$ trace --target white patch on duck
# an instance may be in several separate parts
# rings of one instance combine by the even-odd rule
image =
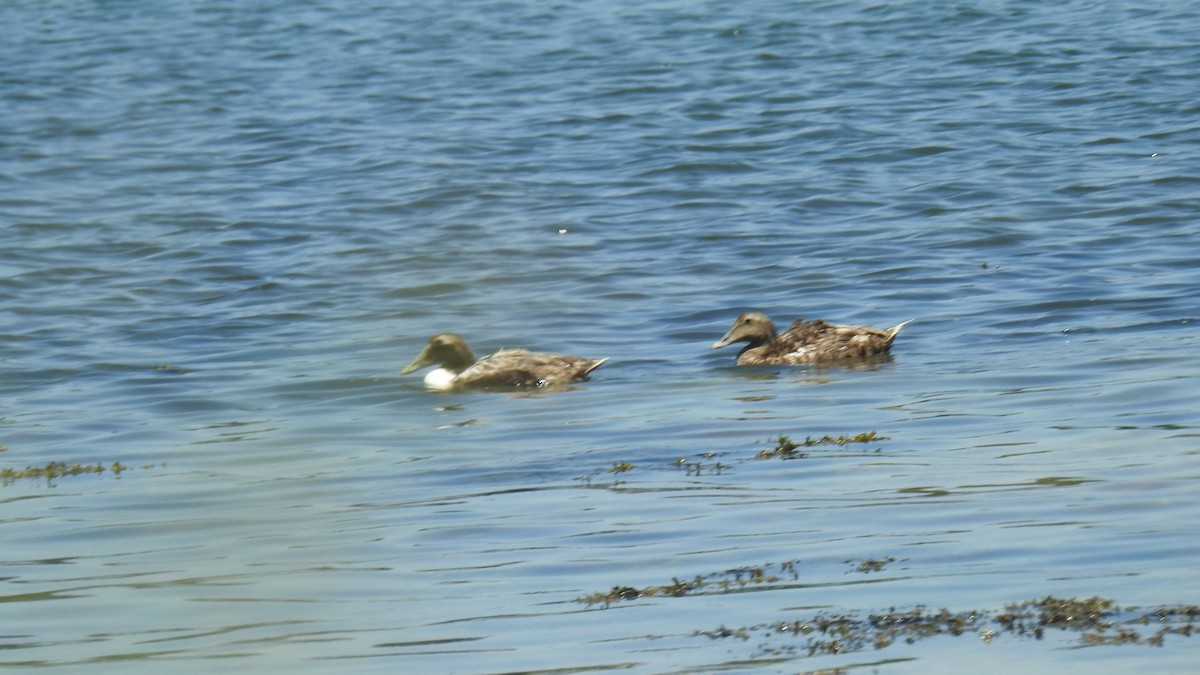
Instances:
[[[447,391],[454,388],[454,381],[457,376],[457,374],[439,366],[427,373],[424,378],[424,383],[427,388],[438,391]]]

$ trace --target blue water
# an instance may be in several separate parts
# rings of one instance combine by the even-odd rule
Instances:
[[[1195,672],[1200,642],[1171,634],[1162,645],[1087,646],[1077,633],[946,637],[809,657],[806,639],[773,630],[780,621],[918,607],[991,612],[1028,599],[1104,596],[1129,609],[1200,604],[1200,416],[1197,412],[1200,218],[1200,48],[1193,35],[1200,9],[1189,3],[911,3],[627,2],[297,3],[293,2],[8,2],[0,11],[0,469],[121,462],[124,472],[13,479],[0,486],[0,667],[49,672],[785,672],[988,673]],[[887,327],[910,318],[888,362],[857,369],[735,369],[733,349],[710,350],[738,313],[747,309]],[[418,375],[398,376],[432,332],[459,331],[480,353],[515,345],[612,359],[572,391],[535,395],[427,393]],[[754,459],[783,435],[795,440],[871,432],[887,437],[874,443],[811,447],[802,459]],[[588,604],[578,599],[619,586],[646,589],[700,576],[713,581],[694,593]],[[740,587],[726,571],[758,566],[781,580]],[[746,639],[701,636],[720,627],[745,631]]]

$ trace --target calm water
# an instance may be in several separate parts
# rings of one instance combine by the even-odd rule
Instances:
[[[125,472],[13,480],[0,487],[0,667],[57,672],[809,672],[951,673],[1196,671],[1200,640],[1168,635],[1164,645],[1083,646],[1079,633],[963,635],[809,657],[809,638],[776,631],[783,622],[922,607],[991,613],[1027,599],[1101,596],[1140,611],[1200,602],[1200,418],[1197,412],[1200,201],[1199,9],[1189,3],[910,3],[642,2],[536,3],[32,2],[0,7],[0,468],[121,462]],[[480,352],[513,345],[612,358],[589,382],[557,395],[429,394],[417,376],[398,377],[431,332],[461,331]],[[889,326],[910,317],[890,362],[859,370],[733,369],[734,351],[708,349],[741,310]],[[783,435],[795,440],[871,432],[887,437],[870,443],[814,446],[800,459],[754,459]],[[619,586],[644,590],[701,576],[707,583],[687,593],[587,604],[578,599]],[[746,637],[707,638],[721,627]]]

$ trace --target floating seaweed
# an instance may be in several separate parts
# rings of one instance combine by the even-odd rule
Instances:
[[[658,586],[648,586],[641,589],[629,586],[615,586],[607,592],[596,593],[578,598],[577,601],[590,605],[602,605],[606,607],[619,601],[659,596],[681,597],[705,585],[705,580],[698,576],[690,581],[681,581],[677,579],[673,579],[672,583]]]
[[[737,627],[721,625],[714,629],[693,631],[692,635],[718,639],[734,638],[745,640],[762,631],[768,640],[760,647],[773,653],[842,654],[870,649],[882,649],[899,642],[910,644],[932,637],[974,635],[986,644],[1005,634],[1021,638],[1042,640],[1050,630],[1078,634],[1081,645],[1133,645],[1162,646],[1169,635],[1188,637],[1200,632],[1200,606],[1184,605],[1156,608],[1138,612],[1137,608],[1120,608],[1114,600],[1096,596],[1085,598],[1046,597],[1007,604],[1000,610],[977,609],[958,612],[943,608],[932,610],[923,605],[869,612],[819,612],[808,617]],[[641,587],[620,584],[607,591],[576,598],[577,603],[606,608],[613,604],[654,597],[667,598],[740,592],[764,587],[795,588],[799,579],[798,560],[784,563],[735,568],[686,580],[674,579],[669,584]],[[866,573],[883,570],[895,557],[859,560],[855,571]],[[804,645],[769,647],[772,637],[791,636],[805,639]]]
[[[851,436],[841,435],[834,437],[826,435],[816,439],[807,436],[803,443],[795,443],[790,437],[781,435],[774,442],[774,447],[762,450],[756,455],[754,459],[769,459],[773,458],[790,459],[799,459],[808,456],[802,448],[830,445],[843,446],[851,444],[866,443],[886,440],[890,437],[878,435],[875,431],[870,431]]]
[[[720,475],[723,471],[733,468],[732,465],[723,463],[718,459],[711,463],[705,463],[705,460],[711,460],[717,457],[717,452],[711,452],[700,453],[700,459],[693,461],[686,458],[680,458],[674,462],[676,469],[684,469],[689,476],[703,476],[706,472],[710,475]]]
[[[1048,597],[1007,604],[1002,612],[979,610],[953,612],[947,609],[929,610],[921,605],[911,609],[869,613],[864,617],[854,612],[833,614],[821,613],[803,619],[735,628],[721,626],[713,630],[698,630],[693,635],[717,639],[732,637],[746,639],[761,629],[775,635],[792,635],[808,638],[803,650],[809,655],[850,653],[870,648],[883,649],[900,640],[909,644],[935,636],[977,635],[986,644],[1003,634],[1042,640],[1049,630],[1078,633],[1082,645],[1131,645],[1162,646],[1168,634],[1189,637],[1199,631],[1200,607],[1183,605],[1153,609],[1130,618],[1121,618],[1133,609],[1120,609],[1113,600],[1096,596],[1083,599]],[[1148,634],[1142,626],[1159,626],[1158,630]]]
[[[818,438],[806,437],[803,443],[796,443],[784,434],[773,440],[774,447],[760,451],[753,459],[798,459],[806,456],[804,449],[819,446],[842,446],[887,440],[890,438],[871,431],[854,435],[824,436]],[[697,453],[694,458],[682,457],[672,463],[675,468],[685,471],[687,476],[720,475],[736,467],[735,465],[721,461],[720,456],[725,453],[711,451]],[[594,488],[612,488],[624,484],[620,479],[610,482],[600,482],[595,479],[604,474],[615,476],[631,472],[637,467],[630,461],[613,460],[608,468],[595,470],[588,474],[573,478],[583,487]]]
[[[867,443],[878,441],[889,440],[890,437],[878,435],[875,431],[869,431],[852,436],[840,435],[837,437],[831,437],[826,435],[819,439],[806,438],[804,445],[809,447],[820,445],[845,445],[853,443]]]
[[[627,462],[612,461],[612,466],[606,471],[611,474],[615,474],[624,473],[630,471],[634,468],[634,464]]]
[[[889,564],[896,562],[896,558],[892,557],[888,557],[883,559],[866,559],[859,561],[857,566],[854,571],[865,574],[875,572],[881,572]],[[852,564],[856,561],[846,561]]]
[[[789,437],[781,435],[775,441],[775,447],[762,450],[754,457],[757,459],[768,459],[776,457],[786,459],[796,459],[806,457],[805,453],[799,450],[800,446],[791,440]]]
[[[632,462],[614,460],[608,468],[604,469],[595,470],[586,475],[577,476],[573,479],[578,481],[581,487],[594,488],[612,488],[621,485],[625,481],[615,480],[611,482],[593,482],[593,479],[602,475],[607,474],[615,476],[633,471],[636,467]]]
[[[129,468],[118,461],[108,465],[99,463],[93,464],[69,463],[58,461],[52,461],[43,466],[31,466],[24,469],[16,469],[6,468],[0,469],[0,482],[6,485],[21,479],[44,479],[48,484],[52,484],[53,480],[65,476],[75,476],[85,474],[102,474],[110,471],[114,476],[119,475]]]
[[[760,566],[735,568],[703,576],[698,575],[688,581],[681,581],[675,577],[670,584],[648,586],[641,588],[629,586],[615,586],[608,591],[580,597],[575,600],[590,606],[597,605],[609,606],[617,602],[653,597],[682,597],[702,590],[710,594],[732,592],[746,587],[778,583],[788,579],[795,581],[799,576],[795,566],[798,561],[788,561],[777,565],[771,564]]]

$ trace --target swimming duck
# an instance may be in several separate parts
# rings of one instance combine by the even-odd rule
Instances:
[[[741,314],[726,334],[712,346],[714,350],[736,342],[747,342],[738,355],[736,365],[809,365],[861,359],[888,353],[895,337],[907,321],[885,330],[864,326],[840,325],[821,320],[806,322],[797,318],[783,334],[777,333],[775,326],[763,312],[752,311]]]
[[[494,354],[478,359],[461,336],[453,333],[441,333],[431,337],[419,355],[400,373],[403,375],[431,365],[439,365],[425,376],[424,383],[428,388],[441,391],[464,388],[515,388],[560,386],[587,379],[590,372],[605,362],[608,358],[596,359],[529,351],[522,349],[502,349]]]

